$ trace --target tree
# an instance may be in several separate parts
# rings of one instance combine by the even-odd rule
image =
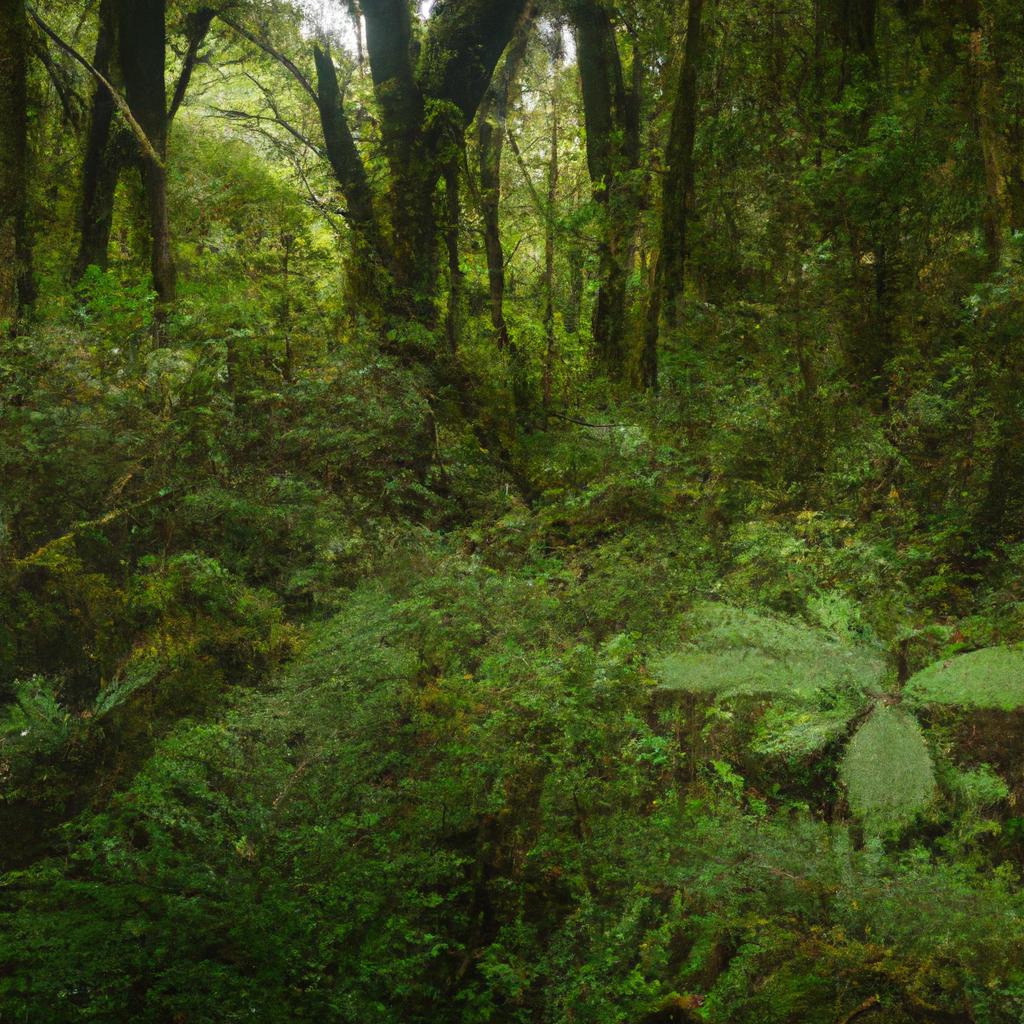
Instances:
[[[166,23],[166,0],[116,0],[116,9],[119,61],[128,104],[151,145],[141,155],[141,170],[146,196],[150,238],[150,266],[154,288],[161,305],[173,302],[176,292],[176,269],[172,255],[167,200],[167,140],[169,123],[165,77]]]
[[[632,87],[627,91],[616,31],[608,12],[598,0],[580,0],[569,5],[575,31],[586,131],[587,162],[595,201],[601,209],[602,225],[599,247],[599,288],[592,322],[596,358],[612,380],[622,378],[626,370],[626,312],[627,284],[635,254],[635,239],[640,203],[638,172],[640,155],[638,74],[632,75]],[[634,66],[640,55],[633,53]]]
[[[166,2],[133,3],[128,0],[101,0],[95,53],[90,69],[95,79],[82,169],[79,214],[79,245],[71,276],[78,281],[90,264],[106,269],[116,187],[124,168],[134,163],[139,167],[145,189],[150,241],[150,267],[154,289],[162,306],[173,301],[176,293],[176,270],[172,254],[167,209],[167,141],[171,125],[183,101],[214,15],[213,9],[204,6],[187,14],[184,23],[186,45],[181,68],[168,105],[165,75],[166,53]],[[126,126],[115,116],[119,107],[122,114],[131,113],[134,122]],[[123,103],[118,102],[121,89],[124,93]]]
[[[646,318],[641,368],[642,381],[645,387],[657,387],[657,352],[661,320],[663,315],[671,328],[677,328],[682,324],[688,218],[694,179],[694,145],[697,115],[698,77],[703,54],[702,19],[703,0],[689,0],[685,46],[674,103],[669,136],[665,146],[661,198],[659,246]]]
[[[27,190],[28,168],[26,60],[27,56],[27,27],[24,0],[0,0],[0,76],[4,84],[0,91],[0,324],[14,324],[33,300],[35,294],[27,220]]]
[[[501,65],[494,75],[481,103],[477,116],[477,146],[479,173],[479,193],[487,261],[490,316],[498,348],[503,349],[509,345],[508,328],[504,318],[505,257],[500,228],[501,169],[509,107],[516,78],[525,56],[533,25],[534,7],[528,4]]]

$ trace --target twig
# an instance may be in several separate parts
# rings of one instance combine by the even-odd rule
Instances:
[[[313,99],[314,103],[318,102],[317,94],[309,81],[295,63],[284,54],[277,50],[269,43],[249,31],[232,19],[220,14],[220,20],[281,64],[290,73],[309,96]]]

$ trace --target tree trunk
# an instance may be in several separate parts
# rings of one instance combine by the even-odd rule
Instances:
[[[115,104],[110,92],[103,84],[95,81],[93,91],[82,172],[82,181],[79,212],[79,245],[72,272],[72,281],[77,283],[92,264],[106,271],[115,194],[120,172],[129,155],[131,143],[127,132],[115,119]],[[100,0],[98,33],[93,64],[101,74],[114,82],[119,76],[114,75],[115,56],[117,47],[117,20],[114,9],[114,0]]]
[[[631,267],[639,206],[636,172],[639,165],[639,125],[638,96],[627,92],[614,28],[605,9],[591,0],[583,0],[572,6],[586,130],[587,161],[595,201],[601,206],[603,215],[602,236],[599,246],[599,287],[592,324],[596,357],[612,380],[622,379],[626,368],[625,320],[626,306],[626,287]]]
[[[15,326],[35,297],[27,219],[27,98],[26,75],[27,36],[24,0],[0,0],[0,107],[0,325]]]
[[[1005,232],[1008,226],[1009,218],[1006,184],[1004,143],[999,127],[1000,88],[995,60],[988,51],[991,44],[991,25],[984,23],[988,20],[980,16],[978,25],[972,30],[969,43],[974,111],[983,164],[985,197],[982,213],[982,228],[989,269],[997,267],[1001,259]]]
[[[656,264],[645,325],[641,370],[644,387],[657,387],[658,341],[663,317],[669,327],[677,330],[683,323],[687,227],[695,174],[694,149],[697,114],[698,78],[704,50],[702,22],[703,0],[689,0],[686,40],[671,122],[669,138],[665,147],[665,165],[662,186],[659,252]]]
[[[495,67],[527,5],[527,0],[466,0],[459,4],[438,4],[422,43],[414,46],[410,8],[406,0],[363,0],[362,6],[371,74],[380,114],[381,135],[390,173],[388,210],[398,311],[431,328],[437,324],[438,237],[437,185],[460,147],[464,130],[478,109]]]
[[[554,309],[555,225],[558,195],[559,169],[559,122],[556,90],[553,85],[551,96],[548,181],[545,228],[544,294],[545,302],[544,315],[545,349],[542,386],[543,411],[546,418],[550,411],[552,402],[552,388],[556,343]]]
[[[152,146],[153,155],[142,153],[142,171],[150,233],[150,268],[159,306],[165,308],[174,301],[176,290],[176,270],[171,251],[168,213],[166,164],[168,123],[165,72],[166,31],[165,24],[165,0],[117,0],[119,59],[128,103],[133,115]]]
[[[448,262],[449,290],[445,322],[445,329],[449,352],[453,355],[459,350],[461,339],[461,319],[463,300],[463,285],[464,275],[460,265],[459,236],[461,213],[458,164],[453,160],[445,169],[446,212],[445,239]]]
[[[477,117],[478,160],[479,166],[479,191],[488,273],[489,305],[491,322],[494,329],[497,347],[504,350],[509,344],[509,335],[503,307],[505,284],[504,253],[500,231],[501,166],[508,112],[516,77],[526,52],[533,24],[533,5],[529,4],[524,13],[500,69],[495,74],[482,102]]]

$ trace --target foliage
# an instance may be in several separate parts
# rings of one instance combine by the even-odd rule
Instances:
[[[939,703],[981,708],[1000,708],[1007,711],[1014,710],[1024,705],[1024,651],[1007,647],[992,647],[938,661],[914,675],[907,683],[907,697],[922,703]]]
[[[1024,14],[1016,2],[704,4],[701,33],[690,36],[690,4],[562,0],[514,26],[514,3],[231,3],[204,25],[201,6],[60,1],[33,9],[138,104],[119,52],[104,55],[104,17],[166,8],[163,113],[180,85],[163,171],[177,296],[157,295],[158,175],[143,167],[119,111],[101,148],[107,93],[43,29],[29,31],[27,236],[39,296],[0,344],[0,1016],[17,1024],[347,1021],[377,1024],[794,1024],[805,1021],[1019,1023],[1024,1017],[1024,773],[1020,734],[1024,701],[1024,233]],[[672,129],[686,40],[704,46],[696,93],[693,182],[679,203],[661,201],[661,184],[680,169]],[[660,240],[686,208],[677,308],[656,308]],[[81,275],[75,252],[94,213],[111,232]],[[654,310],[659,388],[637,388]],[[587,26],[601,37],[599,57],[582,69]],[[620,367],[596,349],[595,334],[619,346]],[[102,179],[111,187],[89,211],[84,197]]]
[[[931,760],[924,737],[917,722],[904,712],[883,702],[876,706],[854,735],[843,758],[841,772],[851,807],[865,821],[865,827],[873,832],[885,833],[903,826],[928,804],[934,795],[936,786]]]
[[[802,625],[720,605],[706,605],[696,609],[684,628],[686,633],[699,639],[693,652],[667,656],[657,669],[665,689],[720,696],[761,695],[797,701],[812,700],[819,692],[867,689],[878,681],[884,668],[879,658],[867,648],[853,648]]]

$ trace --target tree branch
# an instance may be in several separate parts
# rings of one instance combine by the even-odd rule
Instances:
[[[184,99],[192,74],[197,63],[199,50],[209,31],[212,20],[216,13],[213,9],[204,7],[187,15],[186,22],[188,45],[183,61],[183,65],[176,84],[167,116],[168,125],[172,122]]]
[[[153,144],[133,114],[127,101],[102,73],[86,58],[65,41],[45,23],[32,6],[27,4],[26,9],[29,15],[46,35],[61,49],[84,67],[110,94],[115,104],[127,121],[147,160],[162,170],[164,164]]]
[[[246,29],[234,20],[221,13],[218,16],[223,23],[227,25],[237,33],[270,56],[289,72],[306,93],[316,102],[318,97],[312,85],[295,63],[286,55],[280,52],[269,43]]]
[[[497,64],[528,6],[528,0],[444,0],[435,4],[435,12],[430,19],[427,37],[418,66],[417,79],[423,95],[450,102],[460,110],[466,124],[472,121]]]

